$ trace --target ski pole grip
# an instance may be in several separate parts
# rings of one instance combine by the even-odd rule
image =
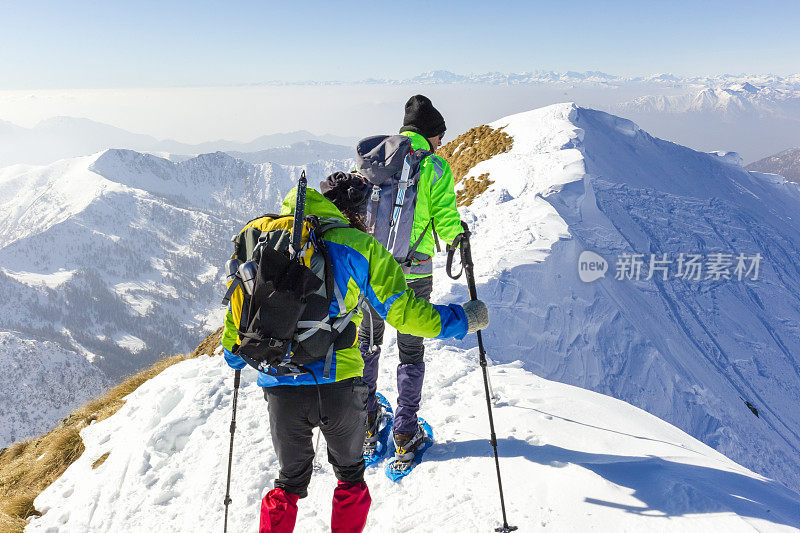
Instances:
[[[465,230],[461,235],[461,241],[460,245],[461,251],[461,260],[463,269],[466,275],[468,290],[471,300],[477,300],[477,293],[474,275],[474,264],[472,258],[470,240],[471,233],[466,223],[462,221],[462,226]]]
[[[466,263],[464,261],[464,246],[469,247],[469,238],[470,232],[467,224],[462,221],[461,224],[464,231],[460,234],[456,236],[451,244],[447,245],[447,253],[446,272],[451,279],[459,279],[464,271]],[[455,276],[452,271],[454,257],[456,252],[460,247],[461,253],[461,269]],[[468,257],[471,261],[471,252]]]
[[[470,239],[471,233],[467,224],[467,223],[462,221],[461,223],[464,230],[460,236],[461,237],[460,241],[462,264],[465,269],[470,269],[473,265],[471,251]]]

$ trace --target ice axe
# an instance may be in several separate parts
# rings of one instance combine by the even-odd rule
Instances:
[[[454,279],[460,278],[461,274],[465,272],[470,299],[477,300],[477,293],[474,275],[474,264],[472,258],[470,242],[470,232],[467,224],[461,221],[464,231],[454,239],[453,243],[448,246],[447,271],[448,276]],[[490,428],[490,442],[493,448],[503,521],[503,526],[494,530],[500,533],[506,533],[518,530],[517,526],[510,526],[507,521],[497,445],[497,440],[494,425],[486,355],[482,339],[482,332],[477,330],[477,337],[479,352],[479,359],[482,370]],[[457,275],[453,275],[452,270],[454,254],[459,247],[462,269]]]

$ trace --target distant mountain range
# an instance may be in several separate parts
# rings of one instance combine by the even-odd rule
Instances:
[[[580,72],[539,71],[516,73],[457,74],[446,70],[436,70],[406,79],[369,79],[356,82],[321,81],[297,84],[322,86],[314,92],[323,100],[328,91],[326,85],[343,85],[342,91],[350,95],[349,85],[361,85],[352,94],[349,106],[366,114],[382,116],[381,121],[389,123],[389,114],[384,110],[386,98],[393,99],[391,120],[395,120],[406,94],[422,92],[431,96],[446,113],[450,134],[457,134],[472,126],[464,117],[485,114],[485,108],[501,107],[502,114],[528,108],[534,101],[539,105],[570,101],[629,118],[659,136],[702,151],[728,150],[738,151],[748,163],[789,146],[800,146],[800,74],[788,76],[754,75],[681,76],[666,74],[633,77],[619,76],[598,71]],[[254,163],[273,162],[298,165],[329,157],[349,156],[358,137],[313,134],[305,130],[262,136],[248,142],[220,140],[191,144],[136,133],[88,119],[61,116],[48,119],[29,129],[0,120],[0,167],[18,163],[42,165],[61,159],[93,154],[109,148],[122,148],[152,153],[177,162],[202,153],[222,151]],[[344,115],[324,105],[320,111],[329,110],[338,117],[334,124],[348,124],[347,132],[384,130],[352,123],[354,111]],[[315,118],[306,116],[296,122],[314,130]],[[267,82],[261,86],[297,85],[289,82]],[[290,161],[284,158],[286,146],[292,146]],[[323,128],[338,131],[329,121]],[[298,147],[296,143],[322,143]],[[262,122],[269,123],[269,117],[262,117]],[[286,97],[287,106],[294,97]]]
[[[643,126],[658,132],[661,137],[675,140],[699,150],[709,151],[734,149],[742,154],[745,160],[751,161],[774,151],[778,147],[800,143],[800,85],[791,79],[752,79],[718,79],[714,82],[733,82],[720,85],[708,83],[703,84],[683,83],[675,94],[668,94],[676,91],[659,91],[606,107],[608,111],[634,120]]]
[[[791,181],[800,183],[800,148],[796,148],[787,150],[752,163],[746,167],[748,170],[781,175]]]
[[[407,85],[424,84],[454,84],[458,83],[504,85],[529,85],[557,83],[562,84],[599,84],[613,86],[632,83],[663,85],[697,85],[720,86],[748,82],[758,85],[800,87],[800,73],[787,76],[766,75],[728,74],[697,76],[680,76],[668,73],[663,73],[641,76],[622,76],[596,71],[587,71],[583,72],[569,71],[562,72],[546,70],[538,70],[514,73],[491,72],[483,73],[458,74],[447,70],[434,70],[409,78],[402,79],[380,78],[369,78],[354,82],[335,80],[313,81],[286,81],[274,80],[261,83],[254,83],[248,85],[271,85],[275,86],[298,85],[350,85],[373,84]]]
[[[24,128],[9,122],[0,121],[0,167],[19,163],[39,165],[48,164],[60,159],[89,155],[110,148],[121,148],[160,154],[185,154],[191,157],[203,153],[224,152],[240,153],[262,152],[258,155],[248,155],[248,161],[261,163],[270,162],[268,158],[273,156],[286,162],[287,153],[292,153],[292,162],[287,164],[305,164],[315,161],[316,154],[322,154],[319,159],[338,157],[349,147],[351,151],[358,139],[331,135],[317,135],[303,130],[262,136],[248,142],[222,140],[193,144],[182,143],[174,140],[159,140],[149,135],[132,133],[123,129],[84,118],[60,116],[44,120],[32,128]],[[298,143],[317,143],[306,145],[306,149],[286,150],[287,147]]]

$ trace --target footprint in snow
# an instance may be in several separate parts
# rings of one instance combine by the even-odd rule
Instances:
[[[153,500],[153,505],[164,505],[170,502],[171,500],[180,495],[176,492],[172,491],[166,491],[156,496]]]
[[[158,403],[158,411],[162,418],[171,412],[180,402],[183,397],[183,393],[178,389],[172,389],[161,395],[160,401]]]

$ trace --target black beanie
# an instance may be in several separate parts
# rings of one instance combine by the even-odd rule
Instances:
[[[320,183],[320,190],[326,198],[332,202],[341,212],[360,213],[364,210],[365,203],[370,193],[370,186],[366,180],[355,174],[338,171],[327,177],[326,180]]]
[[[405,113],[403,125],[399,132],[410,131],[415,132],[420,134],[427,138],[432,138],[444,133],[446,131],[446,127],[444,119],[440,112],[433,106],[430,99],[422,95],[415,95],[410,98],[405,105]]]

